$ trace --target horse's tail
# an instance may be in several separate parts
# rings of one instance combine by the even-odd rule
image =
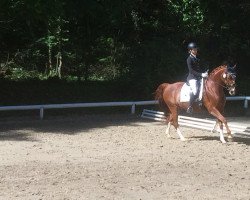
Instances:
[[[164,83],[160,85],[159,85],[156,91],[155,92],[155,100],[158,100],[160,108],[162,109],[166,117],[169,113],[169,109],[163,98],[164,89],[168,86],[168,83]]]

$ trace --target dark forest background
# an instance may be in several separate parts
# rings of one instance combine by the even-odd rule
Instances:
[[[200,57],[203,62],[203,66],[211,70],[226,61],[237,63],[237,95],[250,95],[250,2],[245,0],[118,0],[0,0],[0,105],[84,102],[130,100],[145,100],[154,99],[152,94],[159,84],[163,82],[185,81],[187,73],[186,61],[187,53],[187,44],[192,41],[198,43],[200,50]]]

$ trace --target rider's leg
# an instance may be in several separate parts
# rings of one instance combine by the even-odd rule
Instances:
[[[193,79],[191,79],[190,81],[189,79],[189,84],[191,88],[191,91],[189,105],[187,111],[188,113],[192,113],[193,108],[192,107],[193,104],[197,94],[197,80]]]
[[[190,98],[189,105],[187,109],[187,113],[192,113],[193,111],[193,107],[192,107],[195,99],[195,95],[192,93],[190,93]]]

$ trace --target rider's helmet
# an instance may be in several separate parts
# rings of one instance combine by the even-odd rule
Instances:
[[[199,47],[195,44],[197,43],[192,42],[190,43],[189,43],[187,47],[188,51],[193,49],[197,49]]]

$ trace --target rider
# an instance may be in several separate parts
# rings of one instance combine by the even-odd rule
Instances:
[[[192,113],[193,109],[192,106],[194,101],[197,96],[198,88],[198,83],[196,82],[202,78],[200,77],[204,78],[208,76],[208,73],[202,73],[199,63],[200,61],[201,60],[197,58],[198,50],[198,48],[196,44],[192,42],[188,44],[188,49],[189,55],[187,59],[187,64],[189,72],[189,74],[187,78],[187,81],[191,88],[191,91],[189,105],[187,111],[188,113]]]

